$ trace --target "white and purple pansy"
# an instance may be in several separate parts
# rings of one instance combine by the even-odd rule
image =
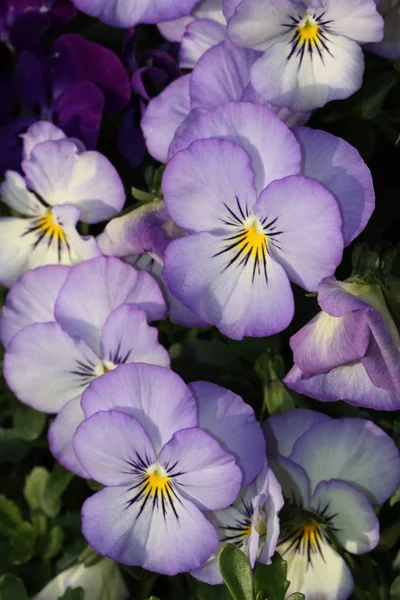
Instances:
[[[72,437],[83,416],[80,406],[81,395],[93,380],[121,364],[132,362],[147,362],[166,366],[170,364],[168,353],[158,342],[158,331],[147,323],[165,317],[166,307],[162,293],[154,279],[147,273],[138,271],[116,258],[99,257],[72,267],[56,266],[41,267],[24,274],[11,290],[0,320],[1,338],[6,350],[4,358],[4,376],[9,386],[20,400],[39,411],[57,415],[49,430],[50,449],[59,461],[73,472],[85,476],[72,448]]]
[[[23,136],[23,155],[22,168],[24,176],[15,171],[7,171],[0,189],[2,201],[19,216],[0,217],[0,283],[10,287],[21,273],[29,269],[48,264],[73,264],[101,255],[100,251],[93,236],[80,236],[76,228],[78,221],[90,224],[106,220],[119,212],[125,203],[125,194],[122,182],[116,170],[105,156],[95,151],[85,151],[80,141],[66,137],[62,131],[49,122],[38,122],[31,126]]]
[[[282,529],[277,549],[288,565],[287,579],[291,582],[287,593],[301,592],[310,600],[346,600],[351,594],[354,585],[351,571],[337,549],[341,548],[352,554],[361,554],[371,551],[379,542],[379,522],[373,507],[386,501],[395,490],[400,481],[400,457],[394,441],[382,430],[370,421],[353,418],[332,419],[326,415],[305,409],[296,409],[281,415],[272,417],[263,424],[270,466],[281,484],[286,503],[293,515],[297,514],[297,520]]]

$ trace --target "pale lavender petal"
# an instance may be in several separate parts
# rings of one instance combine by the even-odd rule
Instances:
[[[196,19],[187,25],[182,39],[179,58],[179,64],[182,69],[192,69],[205,52],[217,44],[226,39],[227,35],[226,25],[207,19]]]
[[[23,160],[29,160],[33,149],[39,144],[48,141],[56,141],[67,138],[65,134],[62,130],[52,123],[48,121],[38,121],[29,127],[26,133],[20,134],[23,141]]]

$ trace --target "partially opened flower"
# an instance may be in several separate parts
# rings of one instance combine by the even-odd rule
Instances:
[[[238,497],[230,507],[211,513],[207,513],[207,517],[217,529],[220,541],[217,551],[213,555],[201,568],[190,573],[196,578],[209,584],[222,584],[223,580],[218,567],[218,554],[225,545],[229,543],[234,544],[246,554],[252,567],[258,562],[269,564],[275,551],[280,531],[278,514],[283,505],[283,499],[280,486],[274,474],[265,464],[257,478],[250,484],[242,488]]]
[[[63,465],[80,475],[85,475],[75,457],[72,447],[72,437],[83,416],[80,406],[81,394],[94,379],[124,363],[131,362],[146,362],[169,366],[169,354],[158,342],[158,332],[146,322],[162,318],[165,313],[165,304],[159,287],[150,275],[136,270],[115,258],[100,257],[70,268],[67,273],[56,271],[61,267],[44,267],[27,274],[16,284],[1,320],[2,339],[9,340],[4,360],[4,375],[10,387],[21,401],[43,412],[59,414],[50,428],[49,439],[52,452]],[[42,314],[37,308],[47,290],[50,294]],[[21,311],[21,305],[29,292],[31,296],[27,309]],[[46,282],[47,277],[53,281]]]
[[[82,510],[83,532],[87,540],[98,552],[125,564],[141,566],[150,570],[170,575],[198,568],[207,560],[218,545],[218,533],[204,515],[204,511],[224,508],[235,500],[241,485],[242,473],[233,456],[211,435],[198,427],[196,401],[183,381],[171,371],[151,365],[138,364],[123,366],[94,383],[85,393],[82,403],[86,418],[75,434],[74,449],[83,467],[92,478],[108,486],[84,502]]]
[[[363,54],[360,44],[381,41],[383,36],[383,19],[379,14],[374,0],[309,0],[299,2],[295,0],[226,0],[225,15],[228,19],[228,36],[235,44],[263,52],[252,68],[251,81],[256,90],[268,101],[295,111],[312,110],[322,106],[331,100],[348,97],[361,87],[364,68]]]
[[[318,289],[318,299],[322,311],[289,340],[294,356],[294,365],[284,381],[290,388],[322,401],[335,401],[341,399],[354,405],[367,407],[379,410],[398,410],[400,406],[400,336],[396,326],[388,310],[380,288],[360,282],[339,282],[332,278],[328,278],[321,283]]]
[[[13,171],[8,171],[1,187],[2,201],[23,217],[1,217],[0,222],[0,282],[9,287],[25,270],[48,264],[73,264],[99,255],[100,251],[93,237],[81,237],[76,229],[77,222],[94,223],[107,219],[120,211],[125,201],[124,188],[117,172],[105,156],[93,151],[86,152],[76,140],[68,139],[62,131],[50,123],[40,122],[31,126],[24,136],[24,159],[22,163],[24,177]]]
[[[118,27],[127,28],[138,23],[157,23],[178,18],[189,14],[196,3],[197,0],[73,0],[76,7],[83,12],[98,18],[105,23]]]
[[[84,596],[85,600],[127,600],[130,594],[125,584],[117,564],[107,558],[103,558],[94,565],[87,567],[82,563],[64,570],[60,573],[52,580],[37,594],[33,598],[33,600],[53,600],[63,596],[68,588],[82,588],[84,592]]]
[[[377,4],[379,13],[384,17],[384,36],[382,41],[373,43],[367,45],[367,49],[385,58],[392,60],[400,60],[400,0],[374,0]]]
[[[373,549],[379,541],[379,523],[373,506],[384,503],[395,490],[400,481],[400,457],[394,441],[372,422],[360,419],[331,419],[323,414],[303,409],[298,409],[269,419],[264,425],[269,461],[280,483],[291,513],[292,519],[282,531],[277,550],[288,564],[287,578],[290,582],[288,593],[297,592],[303,593],[310,600],[325,598],[332,600],[345,600],[350,596],[353,586],[351,571],[336,548],[340,547],[352,554],[363,554]]]

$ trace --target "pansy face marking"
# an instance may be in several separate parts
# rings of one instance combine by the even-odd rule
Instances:
[[[253,528],[252,524],[253,510],[251,503],[242,498],[239,506],[236,506],[240,512],[240,517],[238,517],[231,522],[218,527],[220,535],[220,541],[223,543],[231,543],[239,547],[243,545],[246,539],[251,535]]]
[[[32,251],[36,249],[42,242],[47,243],[47,247],[50,248],[54,241],[54,243],[57,249],[58,260],[61,264],[63,249],[68,252],[69,259],[71,259],[71,251],[69,242],[63,228],[63,223],[56,217],[50,208],[45,215],[31,221],[28,229],[20,237],[24,237],[30,234],[34,234],[34,238],[32,242]]]
[[[234,265],[237,267],[241,266],[246,267],[251,259],[253,268],[252,279],[253,283],[256,275],[264,275],[266,281],[268,280],[267,269],[267,256],[269,253],[269,243],[281,249],[278,243],[279,235],[283,233],[282,231],[276,231],[277,227],[277,217],[268,222],[268,216],[260,220],[257,216],[249,214],[248,206],[242,207],[238,197],[236,196],[237,211],[232,210],[225,202],[224,205],[227,211],[226,218],[220,220],[226,225],[232,228],[232,234],[223,239],[228,244],[213,256],[216,257],[227,253],[228,262],[223,271]]]
[[[317,53],[324,64],[324,58],[323,53],[326,52],[332,57],[334,57],[328,46],[330,40],[328,36],[330,32],[330,24],[333,20],[325,20],[325,11],[320,14],[314,13],[313,15],[307,12],[306,15],[297,17],[289,16],[291,22],[282,26],[293,32],[293,35],[290,41],[291,47],[287,60],[289,60],[293,57],[299,58],[299,67],[301,64],[307,51],[312,61],[314,53]]]
[[[328,540],[319,524],[312,520],[310,520],[286,534],[280,541],[278,549],[283,558],[287,554],[294,554],[299,553],[307,556],[307,569],[312,566],[313,556],[317,554],[325,561],[323,550],[323,543],[328,543]]]

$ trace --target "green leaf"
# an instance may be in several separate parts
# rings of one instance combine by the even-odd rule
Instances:
[[[148,203],[149,202],[153,202],[155,199],[155,195],[138,189],[134,187],[131,188],[131,193],[134,198],[140,202]]]
[[[55,526],[49,531],[47,541],[46,550],[43,556],[44,559],[50,559],[56,556],[61,550],[63,546],[64,540],[64,535],[62,530],[60,526]]]
[[[23,581],[17,577],[11,574],[4,574],[0,579],[0,600],[29,600]]]
[[[225,583],[229,590],[231,595],[234,600],[253,600],[253,576],[251,567],[247,558],[243,552],[233,544],[228,544],[219,552],[218,561],[220,571]]]
[[[13,502],[4,496],[0,496],[0,531],[9,535],[12,535],[16,530],[23,522],[20,510]]]
[[[304,594],[298,593],[293,593],[286,599],[289,600],[305,600],[305,598]]]
[[[396,577],[391,586],[390,591],[390,599],[393,600],[399,600],[400,596],[400,576],[399,576],[397,577]]]
[[[26,500],[32,512],[33,511],[42,511],[43,507],[43,500],[44,492],[49,475],[49,472],[43,467],[35,467],[26,478],[23,492]]]
[[[64,493],[74,476],[72,473],[63,468],[60,464],[56,463],[56,464],[46,482],[46,483],[43,495],[43,508],[46,515],[53,518],[59,514],[61,507],[61,500]]]
[[[28,453],[30,449],[29,445],[19,437],[19,436],[14,430],[8,429],[0,428],[0,464],[7,463],[19,463]]]
[[[10,540],[2,534],[0,534],[0,572],[5,572],[12,563],[11,556],[11,552],[12,552]]]
[[[84,592],[83,588],[80,587],[76,588],[71,588],[69,587],[62,596],[59,597],[58,600],[84,600]]]
[[[16,409],[13,416],[13,424],[15,432],[25,441],[30,442],[39,438],[44,428],[46,421],[46,415],[20,403]]]
[[[30,560],[33,554],[35,541],[35,533],[31,524],[24,521],[18,527],[11,538],[11,545],[12,549],[11,554],[11,559],[14,564],[21,564]]]
[[[290,584],[286,579],[287,571],[287,563],[281,558],[279,554],[275,554],[270,565],[266,565],[259,563],[257,565],[255,579],[256,591],[262,591],[264,598],[271,600],[284,600],[285,596]]]

